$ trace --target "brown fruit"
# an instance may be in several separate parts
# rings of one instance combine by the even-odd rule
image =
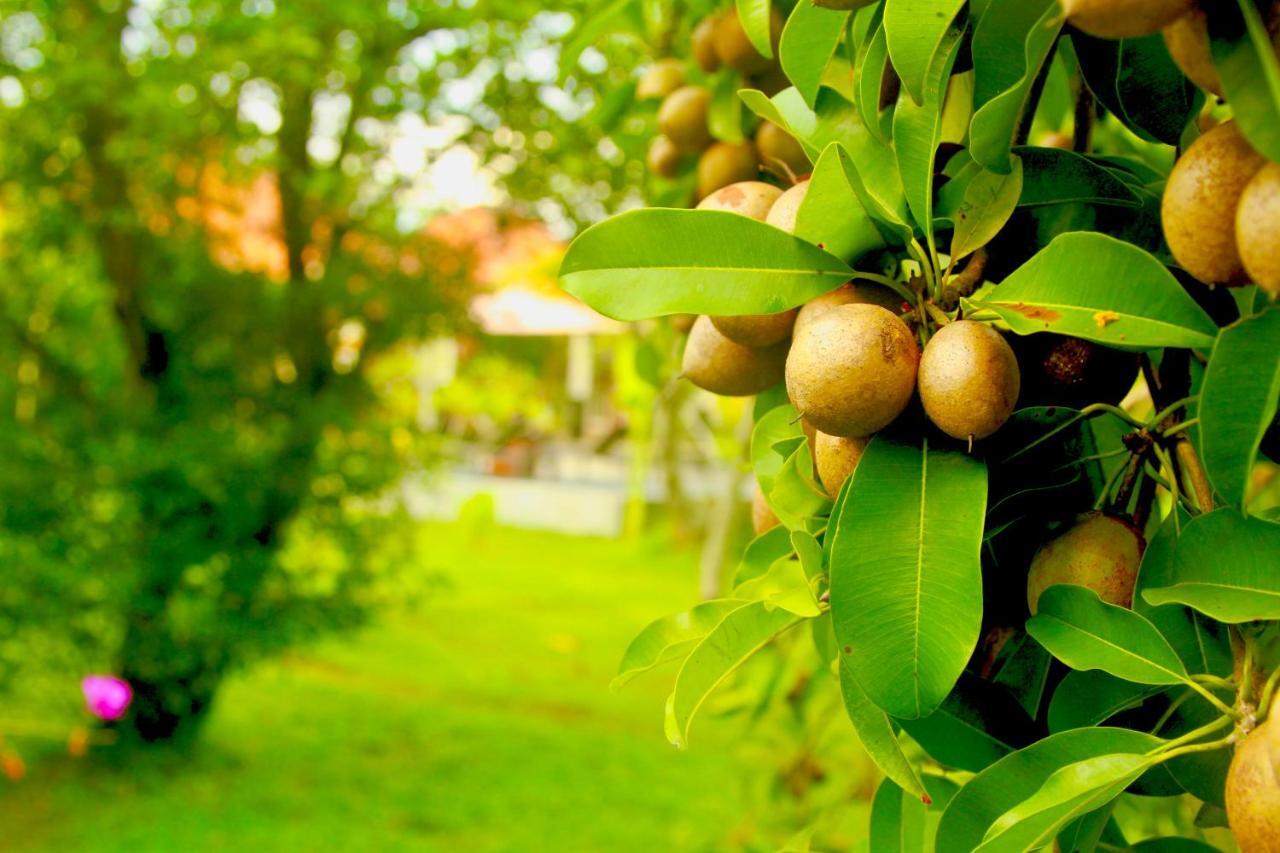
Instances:
[[[775,60],[762,56],[749,39],[739,19],[736,8],[725,12],[716,23],[713,41],[716,54],[722,63],[731,67],[743,74],[755,74],[768,70]],[[771,43],[773,47],[773,55],[777,56],[777,46],[784,22],[780,13],[771,7],[770,14]]]
[[[1280,164],[1268,163],[1246,185],[1237,208],[1235,225],[1236,241],[1243,265],[1249,277],[1261,288],[1275,297],[1280,296]]]
[[[770,529],[779,525],[780,520],[769,506],[758,483],[756,483],[752,501],[751,510],[752,526],[754,533],[758,536]]]
[[[869,440],[868,438],[848,438],[829,435],[817,430],[813,444],[816,469],[820,480],[832,500],[836,499],[842,486],[855,469]]]
[[[1071,150],[1073,146],[1073,139],[1071,135],[1060,131],[1049,131],[1042,134],[1037,143],[1043,147],[1054,148],[1064,150]]]
[[[1213,63],[1205,13],[1197,7],[1164,28],[1162,34],[1167,48],[1174,61],[1186,76],[1200,88],[1220,97],[1222,92],[1220,79]]]
[[[675,177],[678,173],[682,158],[679,148],[666,136],[658,135],[652,141],[646,155],[646,163],[649,169],[653,174],[669,179]]]
[[[782,164],[793,178],[811,172],[811,165],[803,148],[795,138],[772,122],[767,121],[762,123],[756,133],[755,140],[761,164],[776,169]]]
[[[1133,590],[1145,545],[1142,535],[1125,520],[1097,512],[1092,512],[1082,516],[1066,531],[1041,547],[1033,558],[1028,577],[1027,597],[1030,613],[1036,613],[1038,600],[1045,589],[1056,584],[1074,584],[1091,588],[1105,602],[1124,607],[1131,607]]]
[[[1078,409],[1092,403],[1118,404],[1132,387],[1139,369],[1139,360],[1136,354],[1110,348],[1077,338],[1047,333],[1016,338],[1013,343],[1023,380],[1021,400],[1023,406],[1061,406]]]
[[[986,324],[963,320],[948,324],[937,331],[928,342],[921,357],[917,381],[921,400],[927,415],[943,432],[957,439],[980,439],[989,436],[1002,426],[1014,410],[1020,390],[1020,374],[1016,358],[1011,348],[1000,333]]]
[[[751,87],[757,89],[769,97],[773,96],[791,86],[791,82],[779,65],[774,64],[764,71],[748,78]]]
[[[1114,39],[1138,37],[1155,33],[1189,12],[1194,6],[1195,0],[1059,0],[1063,11],[1071,24],[1086,33],[1102,38]]]
[[[693,324],[686,342],[682,364],[682,374],[698,387],[723,396],[750,396],[774,386],[784,378],[787,347],[784,343],[765,348],[753,348],[738,344],[721,334],[707,317],[701,315]]]
[[[703,18],[695,27],[691,35],[691,53],[698,66],[706,73],[711,73],[717,70],[721,63],[715,49],[714,36],[719,13]]]
[[[769,224],[789,233],[794,233],[798,211],[806,195],[809,184],[809,180],[804,180],[787,189],[776,200],[769,211],[765,221]]]
[[[847,304],[832,308],[794,337],[786,365],[787,391],[798,411],[820,431],[843,437],[869,436],[891,423],[907,407],[914,391],[919,352],[914,334],[899,317],[881,307],[864,304]]]
[[[664,98],[683,85],[686,80],[683,61],[673,58],[665,58],[657,61],[643,72],[636,83],[635,98],[643,100]]]
[[[716,191],[731,184],[751,180],[757,177],[758,170],[757,165],[758,158],[755,146],[749,142],[736,143],[716,142],[704,151],[700,157],[697,167],[697,190],[699,198],[704,198]]]
[[[903,299],[888,288],[878,284],[862,282],[849,282],[833,290],[814,298],[801,307],[796,319],[793,335],[836,306],[848,304],[868,304],[877,305],[896,314],[900,313]]]
[[[723,334],[735,342],[746,346],[761,347],[773,345],[790,337],[797,308],[774,314],[712,317],[712,321]],[[763,221],[783,192],[776,187],[762,182],[747,181],[732,184],[708,196],[698,205],[698,209],[730,211]]]
[[[1247,280],[1236,242],[1236,212],[1243,189],[1264,164],[1266,160],[1249,146],[1233,121],[1229,121],[1210,130],[1194,142],[1176,162],[1166,184],[1161,209],[1164,234],[1175,259],[1190,274],[1208,284],[1244,284]]]
[[[1274,709],[1267,719],[1246,736],[1237,746],[1228,772],[1225,789],[1226,810],[1232,835],[1243,853],[1277,853],[1280,849],[1280,721],[1280,717]]]
[[[675,90],[664,99],[657,114],[657,121],[660,132],[671,140],[681,151],[694,152],[704,150],[712,141],[707,121],[711,95],[709,90],[701,86],[685,86]]]

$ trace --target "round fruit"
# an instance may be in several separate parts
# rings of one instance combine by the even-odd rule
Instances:
[[[716,23],[714,34],[714,45],[716,54],[721,62],[744,74],[753,74],[765,71],[773,64],[773,60],[765,57],[758,52],[748,37],[735,10],[730,10],[723,14]],[[771,7],[770,12],[771,43],[776,57],[778,41],[784,22],[780,13]]]
[[[836,499],[843,485],[856,467],[869,440],[868,438],[848,438],[829,435],[817,430],[813,443],[816,469],[820,480],[832,500]]]
[[[642,73],[637,82],[635,97],[642,100],[664,98],[683,85],[685,81],[684,65],[679,59],[667,58],[657,61]]]
[[[1237,746],[1228,772],[1225,789],[1226,809],[1231,832],[1243,853],[1271,853],[1280,849],[1280,728],[1279,715],[1273,710],[1268,719],[1247,735]]]
[[[646,162],[649,169],[653,174],[669,179],[675,177],[678,172],[682,157],[681,153],[677,146],[666,136],[658,135],[652,140],[646,156]]]
[[[667,137],[683,151],[693,152],[700,151],[708,146],[712,140],[707,122],[708,111],[711,98],[709,90],[701,86],[685,86],[675,90],[664,99],[658,111],[657,122],[661,133]]]
[[[1186,14],[1194,7],[1195,0],[1060,0],[1063,11],[1072,25],[1088,34],[1103,38],[1113,39],[1139,37],[1154,33]]]
[[[1036,613],[1038,600],[1045,589],[1056,584],[1074,584],[1087,587],[1097,593],[1102,601],[1129,608],[1145,542],[1140,532],[1125,520],[1097,512],[1082,515],[1074,525],[1039,549],[1033,558],[1028,577],[1027,598],[1030,613]]]
[[[682,368],[683,376],[699,387],[721,396],[748,396],[766,390],[783,380],[788,346],[784,343],[765,348],[753,348],[738,344],[721,334],[707,317],[699,316],[690,330],[683,355]]]
[[[1174,61],[1186,76],[1200,88],[1220,97],[1222,93],[1221,82],[1213,63],[1205,13],[1197,7],[1164,28],[1162,33],[1167,48]]]
[[[760,181],[742,181],[722,188],[705,197],[696,207],[701,210],[715,210],[733,212],[760,221],[765,221],[771,208],[783,193],[778,187]]]
[[[886,309],[874,305],[850,304],[834,307],[806,327],[803,333],[794,337],[786,365],[787,391],[798,411],[820,431],[843,437],[867,436],[887,426],[906,408],[914,392],[916,371],[920,356],[915,337],[903,321]]]
[[[1177,161],[1166,183],[1161,209],[1164,234],[1175,259],[1190,274],[1207,284],[1241,284],[1247,281],[1236,241],[1236,212],[1241,195],[1246,185],[1265,163],[1265,159],[1251,147],[1230,120],[1210,130],[1194,142]]]
[[[803,148],[795,138],[772,122],[767,121],[762,123],[756,133],[755,140],[761,162],[764,166],[777,168],[779,163],[783,164],[792,176],[797,177],[811,172],[811,165]]]
[[[691,35],[691,53],[698,66],[706,73],[711,73],[717,70],[721,63],[715,49],[714,38],[718,15],[709,15],[700,21],[695,27]]]
[[[758,175],[756,146],[749,142],[736,143],[718,142],[713,144],[702,153],[697,166],[697,188],[699,198],[703,198],[722,188],[734,183],[752,180]]]
[[[1014,348],[1018,358],[1023,381],[1022,405],[1061,406],[1078,409],[1093,403],[1118,404],[1133,386],[1139,367],[1139,356],[1073,337],[1043,333],[1015,339]]]
[[[878,284],[862,282],[849,282],[833,290],[814,298],[801,307],[797,316],[793,334],[799,334],[801,330],[834,307],[849,304],[868,304],[877,305],[896,314],[900,312],[903,299],[888,288]]]
[[[809,187],[809,180],[803,180],[789,188],[778,197],[767,214],[765,222],[789,233],[794,233],[797,215]]]
[[[1280,164],[1268,163],[1247,184],[1241,196],[1236,215],[1236,239],[1243,265],[1249,277],[1261,288],[1274,296],[1280,296]]]
[[[927,343],[920,361],[918,377],[919,392],[926,414],[945,433],[957,439],[980,439],[989,436],[1002,426],[1015,408],[1020,389],[1020,373],[1015,355],[1001,334],[986,324],[965,320],[951,323],[939,329]]]
[[[757,482],[753,496],[751,510],[751,514],[753,531],[757,536],[780,524],[780,520],[769,506],[760,487]]]

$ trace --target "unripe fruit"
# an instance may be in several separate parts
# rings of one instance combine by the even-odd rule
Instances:
[[[787,355],[786,342],[766,348],[752,348],[735,343],[717,330],[708,317],[699,316],[688,334],[682,361],[682,374],[698,387],[723,396],[749,396],[768,389],[783,380]]]
[[[787,391],[798,411],[820,431],[843,437],[866,437],[890,424],[906,408],[914,392],[919,350],[913,332],[894,314],[876,305],[851,304],[834,307],[795,336],[786,363]]]
[[[980,439],[989,436],[1003,425],[1015,408],[1021,384],[1017,360],[1011,348],[1000,333],[986,324],[965,320],[951,323],[938,330],[928,342],[921,357],[917,382],[924,410],[932,422],[950,436],[960,439]]]
[[[1269,718],[1246,736],[1237,746],[1228,772],[1225,789],[1226,810],[1232,834],[1243,853],[1275,853],[1280,850],[1280,725],[1278,713],[1273,709]]]
[[[1137,354],[1114,349],[1077,338],[1047,333],[1041,333],[1014,339],[1014,350],[1018,358],[1022,381],[1021,403],[1025,406],[1061,406],[1078,409],[1093,403],[1118,404],[1132,387],[1140,367]]]
[[[765,57],[758,52],[748,37],[740,21],[736,8],[725,12],[717,21],[714,32],[714,44],[716,54],[721,62],[744,74],[753,74],[763,72],[771,66],[774,60]],[[770,30],[774,56],[776,56],[778,41],[784,22],[780,13],[771,6],[770,11]]]
[[[772,122],[764,121],[756,132],[755,141],[761,163],[765,166],[777,169],[779,164],[783,164],[793,177],[803,175],[811,171],[811,165],[803,148],[795,138]]]
[[[669,179],[674,177],[678,174],[682,156],[677,146],[667,136],[657,135],[652,141],[646,155],[646,163],[649,169],[653,174]]]
[[[1114,39],[1138,37],[1154,33],[1186,14],[1194,7],[1195,0],[1060,0],[1063,11],[1071,24],[1086,33],[1102,38]]]
[[[793,334],[799,334],[801,330],[833,308],[840,305],[853,304],[868,304],[877,305],[896,314],[900,312],[903,301],[901,297],[888,288],[878,284],[863,282],[849,282],[833,290],[814,298],[801,307],[797,316]]]
[[[754,533],[758,536],[770,529],[779,525],[780,521],[768,504],[760,487],[757,482],[753,496],[751,510],[752,526]]]
[[[660,132],[671,140],[681,151],[696,152],[708,147],[712,140],[707,122],[708,113],[711,97],[709,90],[701,86],[685,86],[675,90],[664,99],[658,111],[657,121]]]
[[[1082,515],[1072,527],[1041,547],[1034,556],[1028,576],[1027,598],[1030,612],[1036,614],[1039,596],[1049,587],[1058,584],[1075,584],[1092,589],[1103,601],[1126,608],[1131,606],[1133,591],[1145,543],[1140,533],[1124,520],[1097,512]]]
[[[754,145],[749,142],[738,143],[718,142],[713,144],[702,153],[697,166],[697,190],[699,198],[704,198],[716,191],[731,184],[751,180],[757,177],[757,166],[758,156]]]
[[[713,14],[702,19],[695,27],[691,35],[691,53],[698,66],[706,73],[711,73],[717,70],[721,63],[715,49],[714,39],[716,26],[719,15]]]
[[[817,430],[813,441],[815,464],[819,479],[832,500],[836,499],[844,483],[853,472],[858,464],[868,442],[869,438],[848,438],[829,435]]]
[[[1167,48],[1174,61],[1186,76],[1200,88],[1217,96],[1222,97],[1221,81],[1213,63],[1205,13],[1197,7],[1164,28],[1162,34]]]
[[[1247,184],[1241,196],[1236,215],[1236,239],[1243,265],[1249,277],[1261,288],[1275,297],[1280,295],[1280,164],[1268,163]]]
[[[664,98],[683,85],[685,81],[684,65],[679,59],[667,58],[657,61],[642,73],[637,82],[635,96],[641,100]]]
[[[1265,163],[1265,159],[1253,150],[1237,129],[1235,122],[1231,121],[1213,128],[1194,142],[1177,161],[1166,183],[1161,210],[1164,234],[1175,259],[1190,274],[1207,284],[1243,284],[1246,278],[1236,240],[1236,211],[1244,188]]]
[[[746,346],[761,347],[773,345],[790,337],[797,309],[772,314],[712,317],[712,321],[720,332],[735,342]],[[777,187],[761,182],[747,181],[732,184],[708,196],[698,205],[698,209],[730,211],[762,221],[783,193]]]
[[[794,233],[798,212],[807,193],[810,181],[804,180],[794,185],[782,193],[774,203],[769,211],[765,221],[769,224],[788,233]]]

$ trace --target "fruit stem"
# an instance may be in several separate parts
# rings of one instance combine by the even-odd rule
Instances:
[[[1200,423],[1200,418],[1193,418],[1179,423],[1162,432],[1163,437],[1167,438],[1175,435]]]
[[[1170,703],[1169,707],[1163,712],[1151,729],[1152,733],[1159,732],[1168,722],[1180,707],[1195,695],[1192,691],[1185,691]]]
[[[938,295],[936,274],[931,261],[918,241],[913,237],[907,247],[908,251],[920,267],[929,295],[936,299]]]
[[[1179,409],[1189,404],[1198,400],[1199,395],[1191,395],[1182,398],[1163,408],[1151,418],[1148,423],[1153,427],[1158,428],[1163,422],[1171,417]]]
[[[1221,700],[1206,688],[1193,680],[1188,679],[1185,683],[1202,696],[1207,701],[1224,714],[1228,716],[1232,719],[1238,719],[1240,715],[1239,712],[1229,706]]]
[[[1179,757],[1200,752],[1214,751],[1228,747],[1236,740],[1235,732],[1215,741],[1189,745],[1160,754],[1158,763],[1162,763]]]
[[[873,273],[855,271],[850,280],[864,280],[879,284],[892,290],[907,303],[914,306],[918,298],[918,294],[913,291],[903,283],[895,279]]]
[[[1261,693],[1258,705],[1257,716],[1259,720],[1266,720],[1274,695],[1278,685],[1280,685],[1280,667],[1272,671]]]
[[[1102,413],[1108,413],[1124,421],[1135,429],[1142,429],[1144,425],[1135,419],[1128,413],[1118,407],[1102,403],[1093,403],[1082,409],[1072,418],[1056,427],[1018,451],[1003,459],[1002,462],[1007,463],[1045,442],[1074,425],[1080,421]]]
[[[944,326],[953,321],[936,305],[932,302],[925,301],[923,304],[924,309],[932,320],[939,326]]]
[[[1154,749],[1150,754],[1155,753],[1166,755],[1177,750],[1184,745],[1216,731],[1227,725],[1232,725],[1234,721],[1233,717],[1224,716],[1181,736],[1171,740]]]

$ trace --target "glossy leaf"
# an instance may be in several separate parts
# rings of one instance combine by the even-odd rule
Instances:
[[[973,676],[965,675],[939,708],[927,717],[914,720],[902,720],[901,725],[933,759],[946,766],[973,772],[978,772],[1008,754],[1034,741],[1040,733],[1035,724],[1011,693],[1003,687]]]
[[[1037,719],[1047,682],[1052,659],[1048,652],[1023,631],[1007,642],[997,662],[997,670],[992,678],[993,682],[1005,688],[1014,696],[1026,713]]]
[[[876,139],[883,144],[888,145],[888,130],[880,106],[881,93],[884,77],[889,66],[889,59],[886,36],[882,26],[877,28],[860,61],[858,78],[856,82],[856,100],[864,126],[868,128]]]
[[[767,58],[773,58],[773,50],[771,28],[771,0],[735,0],[736,11],[743,29],[751,43],[760,54]]]
[[[794,529],[804,528],[805,520],[824,513],[831,505],[828,495],[814,479],[812,457],[807,442],[800,442],[788,456],[765,495],[768,504],[787,528]]]
[[[751,541],[745,549],[734,578],[735,586],[765,574],[776,561],[789,556],[793,550],[788,530],[785,526],[779,525],[764,532]]]
[[[666,734],[671,743],[681,747],[687,745],[689,728],[696,713],[715,689],[746,660],[784,631],[800,622],[801,618],[785,610],[771,608],[763,602],[753,602],[726,615],[691,651],[681,668],[668,703],[665,725]]]
[[[901,79],[903,88],[917,106],[923,104],[928,97],[929,77],[934,76],[940,57],[951,49],[944,43],[950,39],[948,32],[964,4],[964,0],[885,0],[884,21],[888,51],[895,70]]]
[[[1172,837],[1150,838],[1133,845],[1130,849],[1134,853],[1219,853],[1219,848],[1205,842],[1188,838]]]
[[[1213,5],[1209,23],[1214,63],[1225,94],[1233,108],[1233,115],[1241,131],[1254,147],[1273,161],[1280,161],[1280,70],[1272,40],[1255,4],[1249,0],[1227,0]]]
[[[1017,334],[1051,331],[1117,347],[1211,347],[1218,328],[1161,263],[1142,249],[1101,233],[1071,232],[1058,236],[983,299],[971,301],[974,306],[994,310]]]
[[[1177,144],[1185,127],[1195,116],[1203,102],[1202,97],[1173,61],[1159,33],[1144,37],[1117,40],[1094,38],[1077,31],[1072,33],[1072,43],[1088,86],[1098,100],[1139,136],[1150,141]]]
[[[736,143],[742,142],[744,138],[742,127],[742,100],[737,96],[738,80],[736,72],[726,68],[716,75],[712,89],[712,96],[708,111],[707,124],[712,136],[719,140]]]
[[[571,245],[560,267],[560,286],[601,313],[617,319],[631,320],[673,313],[726,315],[774,313],[794,307],[844,282],[851,269],[838,258],[766,224],[730,212],[641,208],[621,214],[588,228]]]
[[[1018,3],[994,3],[981,15],[973,36],[972,49],[975,70],[974,113],[970,126],[970,152],[974,159],[993,172],[1006,173],[1012,168],[1009,155],[1018,123],[1036,76],[1049,55],[1063,21],[1057,0],[1026,0]]]
[[[848,159],[840,158],[841,165],[845,167],[850,183],[863,207],[878,225],[886,242],[895,245],[905,245],[912,239],[914,232],[909,222],[911,216],[898,169],[886,168],[894,156],[892,150],[878,141],[871,134],[865,133],[848,138],[845,147],[850,155]]]
[[[796,3],[782,32],[779,50],[782,69],[809,106],[814,108],[825,69],[835,51],[851,12],[821,8],[808,2]]]
[[[1053,773],[1062,767],[1097,756],[1121,753],[1142,754],[1163,743],[1160,739],[1142,732],[1112,728],[1087,728],[1069,731],[1050,736],[1003,758],[969,781],[956,795],[944,813],[937,832],[937,850],[972,850],[980,846],[989,826],[1040,788]]]
[[[1280,309],[1274,308],[1235,323],[1220,332],[1204,377],[1198,409],[1201,458],[1216,492],[1230,505],[1242,509],[1261,439],[1276,416],[1280,389]]]
[[[926,853],[926,805],[920,798],[907,793],[890,779],[884,779],[878,787],[872,801],[869,834],[870,848],[878,853]]]
[[[1026,207],[1073,202],[1129,207],[1138,207],[1141,203],[1134,190],[1111,170],[1092,159],[1074,152],[1051,148],[1020,146],[1012,150],[1022,160],[1023,170],[1022,190],[1017,206]]]
[[[1019,158],[1013,157],[1013,169],[1006,175],[982,169],[967,182],[963,198],[952,218],[954,228],[950,253],[953,260],[962,258],[991,241],[1006,223],[1017,205],[1022,191],[1023,167]]]
[[[733,591],[734,598],[763,602],[773,607],[785,610],[796,615],[809,618],[818,616],[820,612],[812,587],[801,563],[792,559],[779,559],[762,575],[738,584]]]
[[[723,599],[704,602],[686,611],[661,618],[651,623],[634,638],[624,653],[611,687],[617,690],[638,675],[663,663],[683,657],[728,614],[748,603],[742,600]]]
[[[976,644],[982,615],[980,552],[987,489],[986,466],[966,454],[931,447],[926,439],[915,445],[879,436],[870,442],[851,478],[852,490],[840,517],[833,520],[835,538],[830,559],[830,600],[836,636],[846,663],[872,701],[897,718],[918,718],[932,713],[952,689]]]
[[[778,125],[795,136],[812,160],[816,160],[820,154],[831,142],[848,140],[866,132],[852,105],[838,93],[828,87],[820,87],[814,107],[810,107],[795,87],[790,87],[769,98],[759,91],[750,89],[740,90],[739,95],[745,105],[759,116]]]
[[[863,691],[847,667],[839,662],[839,677],[842,696],[847,714],[866,753],[885,776],[917,798],[925,797],[925,792],[916,770],[904,755],[890,719]]]
[[[1183,604],[1222,622],[1237,623],[1262,619],[1280,619],[1280,553],[1280,524],[1256,518],[1246,518],[1228,507],[1195,518],[1187,523],[1176,545],[1173,569],[1161,582],[1167,585],[1146,587],[1142,594],[1147,602],[1154,605],[1175,603]]]
[[[1158,685],[1139,684],[1118,678],[1100,670],[1070,671],[1058,685],[1050,702],[1048,713],[1049,731],[1056,732],[1098,725],[1118,714],[1137,707],[1147,700],[1168,688]]]
[[[875,223],[864,208],[849,180],[852,164],[848,154],[839,144],[833,143],[824,150],[815,167],[803,201],[798,212],[794,232],[796,236],[815,244],[838,257],[854,263],[868,252],[884,247],[885,242]]]
[[[1027,622],[1027,631],[1057,658],[1077,670],[1099,669],[1124,680],[1146,684],[1177,684],[1188,679],[1181,659],[1155,627],[1141,616],[1128,609],[1103,602],[1095,592],[1085,587],[1063,584],[1050,587],[1039,597],[1037,614]]]

